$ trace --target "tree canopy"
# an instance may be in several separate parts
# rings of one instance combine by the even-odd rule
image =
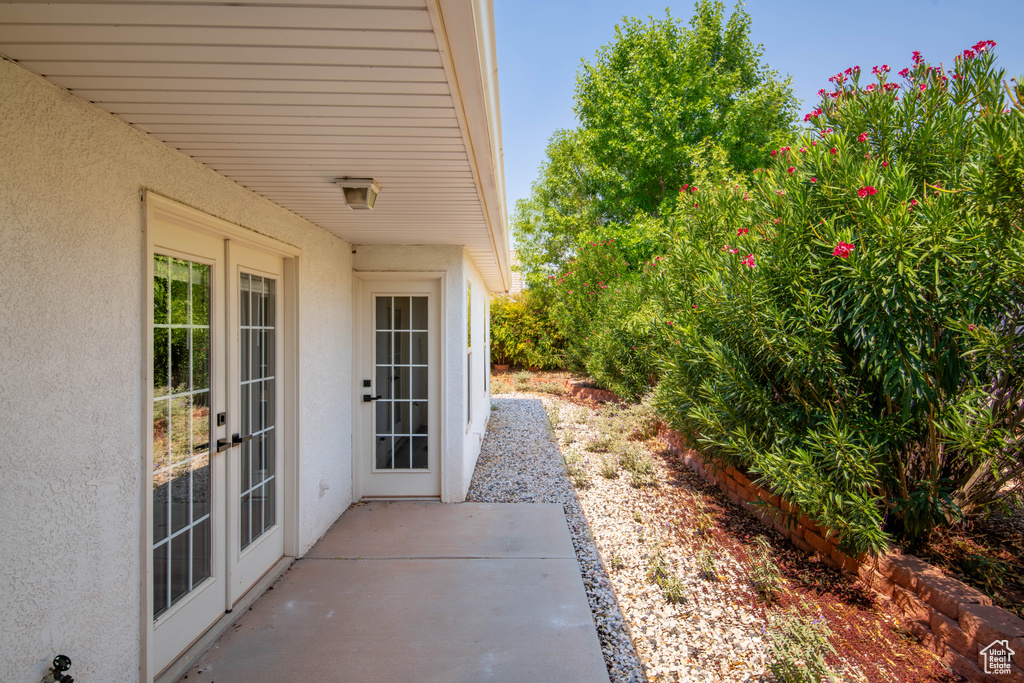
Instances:
[[[602,237],[607,226],[628,224],[639,215],[666,216],[674,209],[680,186],[753,170],[771,147],[781,144],[791,135],[795,103],[789,83],[760,62],[763,50],[749,41],[750,16],[738,5],[727,19],[724,4],[716,0],[698,1],[688,26],[667,14],[664,19],[625,18],[616,28],[614,40],[599,50],[591,63],[584,61],[577,75],[575,109],[580,125],[574,131],[558,130],[548,143],[547,156],[529,199],[519,201],[513,221],[524,269],[532,282],[558,268],[573,252],[573,243],[582,236]]]

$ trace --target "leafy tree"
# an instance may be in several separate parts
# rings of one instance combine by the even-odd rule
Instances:
[[[696,4],[689,26],[667,15],[664,20],[627,18],[616,29],[615,39],[598,52],[593,63],[584,62],[578,74],[575,108],[580,125],[575,131],[557,131],[549,143],[548,156],[529,199],[518,202],[513,224],[527,281],[534,284],[559,271],[575,253],[577,243],[606,238],[616,230],[627,229],[638,215],[666,217],[672,212],[680,186],[750,172],[767,151],[790,137],[794,103],[788,79],[784,81],[759,61],[763,50],[749,41],[750,17],[738,6],[727,19],[722,1],[702,0]],[[648,245],[647,251],[654,254],[657,245]]]
[[[707,153],[706,143],[725,150],[730,165],[740,171],[752,171],[773,143],[781,143],[788,134],[795,104],[788,81],[779,81],[776,74],[759,62],[763,49],[750,43],[750,17],[738,5],[726,21],[723,2],[703,0],[697,2],[688,28],[666,14],[665,20],[626,18],[616,29],[614,41],[600,50],[593,64],[584,63],[577,79],[576,111],[583,130],[589,131],[594,159],[603,172],[601,192],[598,198],[599,213],[611,219],[627,220],[638,212],[657,213],[665,201],[674,197],[680,185],[693,181],[694,168]]]

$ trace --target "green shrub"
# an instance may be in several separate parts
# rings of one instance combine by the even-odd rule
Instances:
[[[748,574],[752,585],[762,599],[768,602],[774,601],[783,582],[781,572],[774,560],[770,546],[765,537],[759,536],[756,540],[750,553],[749,570]]]
[[[1024,362],[1024,118],[1018,94],[1010,98],[987,43],[955,59],[954,71],[944,72],[919,58],[893,84],[887,67],[876,68],[872,79],[853,68],[832,78],[836,87],[808,117],[814,128],[794,144],[776,151],[748,189],[734,185],[700,189],[676,216],[673,251],[667,261],[666,320],[673,331],[655,401],[666,420],[721,463],[744,465],[766,485],[836,532],[848,551],[883,550],[893,534],[907,539],[993,504],[1008,481],[1022,478],[1020,401]]]
[[[660,256],[642,266],[640,273],[630,273],[618,282],[613,295],[606,294],[601,317],[595,320],[590,332],[590,342],[584,367],[599,385],[614,392],[625,400],[634,400],[649,391],[658,374],[657,360],[664,343],[664,338],[660,299],[653,293],[661,279]]]
[[[564,366],[563,353],[563,341],[554,322],[548,313],[549,307],[541,291],[525,290],[515,295],[496,297],[491,302],[491,358],[493,363],[545,369],[557,369]]]
[[[819,683],[843,681],[843,678],[831,669],[826,662],[826,656],[837,654],[828,640],[833,634],[821,617],[809,621],[796,610],[791,610],[779,618],[768,630],[770,669],[776,680],[782,683]]]

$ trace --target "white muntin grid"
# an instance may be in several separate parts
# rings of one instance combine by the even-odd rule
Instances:
[[[153,501],[153,561],[154,593],[153,616],[154,620],[210,576],[212,546],[210,504],[210,295],[210,266],[158,254],[154,258],[153,390],[154,416],[152,491]]]
[[[374,403],[374,435],[373,472],[422,470],[429,470],[428,437],[429,404],[428,399],[428,314],[429,298],[425,296],[378,296],[374,297],[375,321],[374,367],[376,393],[382,397]]]
[[[241,436],[252,436],[241,444],[239,515],[240,550],[245,548],[276,524],[276,378],[275,374],[276,344],[276,309],[275,280],[242,272],[239,291],[240,399]]]

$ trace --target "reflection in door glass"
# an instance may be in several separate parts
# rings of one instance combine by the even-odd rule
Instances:
[[[429,470],[427,441],[428,429],[427,370],[428,346],[427,323],[428,297],[404,297],[376,296],[374,304],[376,337],[374,346],[375,392],[382,398],[374,403],[375,417],[374,470]]]
[[[153,447],[152,494],[153,524],[153,616],[154,620],[211,575],[210,466],[210,389],[209,380],[210,266],[158,254],[154,256],[153,300]]]
[[[240,401],[242,436],[247,438],[240,447],[241,492],[239,501],[240,535],[240,549],[244,549],[276,524],[276,437],[275,319],[275,280],[243,273],[240,277],[239,339],[243,347],[240,354]]]

